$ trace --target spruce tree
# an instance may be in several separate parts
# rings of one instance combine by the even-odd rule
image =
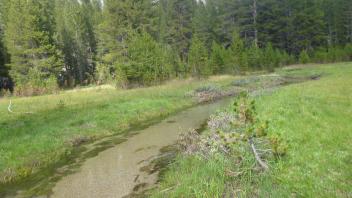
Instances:
[[[211,74],[211,70],[208,66],[208,53],[206,48],[203,42],[199,39],[197,35],[196,35],[192,38],[192,42],[190,48],[188,62],[191,72],[192,76],[195,76],[199,78],[201,77],[205,77]]]
[[[41,1],[27,0],[29,1],[15,0],[8,1],[8,9],[6,18],[5,35],[5,43],[9,53],[11,56],[11,61],[8,65],[11,70],[11,75],[18,86],[25,86],[33,82],[43,82],[53,76],[57,76],[61,68],[62,64],[60,53],[51,42],[50,33],[40,18],[44,16],[41,7]],[[39,83],[35,83],[31,86],[39,86]]]
[[[192,18],[196,1],[190,0],[169,0],[167,10],[168,15],[170,20],[166,22],[168,30],[165,37],[166,42],[172,46],[178,53],[182,61],[187,62],[187,56],[191,41],[192,35]]]
[[[209,65],[211,68],[214,74],[224,74],[230,71],[228,67],[228,53],[225,48],[214,41],[213,40],[212,44],[210,56],[209,61]]]
[[[56,0],[56,20],[57,42],[64,55],[65,69],[63,73],[63,80],[65,85],[70,86],[77,84],[85,84],[93,81],[95,69],[97,46],[95,31],[99,19],[98,15],[100,11],[98,5],[92,4],[95,2],[87,0],[81,2],[68,0]]]

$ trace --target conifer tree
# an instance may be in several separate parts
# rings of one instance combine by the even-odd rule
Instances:
[[[11,75],[18,86],[24,86],[32,82],[43,82],[51,76],[57,76],[62,64],[60,53],[51,42],[50,33],[44,23],[40,18],[45,15],[42,12],[41,5],[42,1],[38,1],[30,0],[26,1],[18,0],[12,0],[8,2],[8,7],[5,30],[5,43],[9,53],[11,54],[11,61],[8,65],[11,70]],[[39,83],[35,83],[37,87]]]
[[[72,86],[76,84],[85,84],[93,81],[94,71],[95,73],[95,67],[97,48],[97,43],[95,31],[99,18],[97,12],[100,12],[99,5],[93,4],[95,2],[87,0],[81,2],[69,0],[56,0],[56,20],[57,42],[64,55],[65,65],[65,70],[63,73],[63,80],[67,86]]]
[[[191,41],[192,35],[192,18],[195,5],[196,2],[192,0],[169,0],[167,13],[170,15],[169,20],[167,23],[168,32],[167,30],[165,41],[169,44],[177,51],[182,61],[187,61],[187,56]]]
[[[209,66],[211,67],[214,74],[223,74],[229,72],[231,72],[228,67],[229,62],[228,59],[228,53],[226,49],[225,48],[214,41],[213,40],[212,44],[210,56],[209,61]]]
[[[191,71],[192,76],[201,77],[207,76],[211,74],[211,70],[208,66],[208,55],[207,50],[203,42],[199,39],[197,35],[196,35],[192,38],[192,42],[190,47],[188,63]]]

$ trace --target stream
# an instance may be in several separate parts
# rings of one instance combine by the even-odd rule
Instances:
[[[151,173],[143,171],[143,167],[148,166],[152,160],[158,157],[161,148],[175,143],[180,133],[184,132],[192,128],[199,128],[204,124],[208,117],[218,109],[229,104],[232,100],[228,98],[214,103],[201,105],[186,110],[169,117],[158,123],[139,131],[127,140],[113,147],[101,152],[96,156],[88,159],[84,161],[79,170],[60,179],[53,187],[50,197],[55,198],[85,198],[94,197],[115,198],[127,196],[132,193],[135,188],[141,185],[145,188],[153,186],[156,182],[158,178],[158,171]]]
[[[57,166],[34,176],[29,180],[20,185],[13,185],[7,188],[4,195],[6,198],[19,197],[39,197],[34,195],[39,195],[44,198],[96,198],[100,197],[109,198],[129,197],[154,187],[158,180],[159,169],[152,166],[157,159],[163,163],[168,162],[163,157],[163,150],[176,142],[180,134],[186,132],[190,129],[200,129],[209,117],[213,113],[220,108],[225,107],[234,100],[230,97],[213,102],[193,107],[172,115],[161,121],[139,130],[130,131],[127,134],[108,137],[90,144],[79,147],[77,153],[72,156],[68,161],[63,161]],[[317,76],[300,78],[287,77],[280,80],[270,80],[265,88],[251,91],[253,95],[261,95],[263,91],[268,91],[278,87],[290,84],[319,79],[321,75]]]

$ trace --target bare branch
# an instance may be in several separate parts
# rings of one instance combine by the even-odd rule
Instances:
[[[252,151],[254,154],[256,160],[259,164],[264,170],[268,170],[269,168],[267,164],[261,159],[254,145],[252,138],[250,138],[249,141],[249,143],[251,147]]]

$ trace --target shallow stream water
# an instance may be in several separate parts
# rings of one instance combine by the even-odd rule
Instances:
[[[218,109],[230,103],[231,99],[228,98],[214,103],[197,106],[186,110],[169,117],[164,120],[145,129],[139,131],[127,140],[113,147],[101,152],[96,156],[88,159],[84,162],[77,171],[62,178],[54,185],[50,197],[57,198],[94,198],[98,197],[111,198],[123,197],[131,194],[136,187],[141,186],[147,188],[153,185],[157,181],[158,175],[158,171],[151,173],[147,171],[143,171],[143,166],[144,168],[160,155],[160,149],[166,146],[173,144],[181,133],[191,129],[199,128],[204,124],[208,117]]]

